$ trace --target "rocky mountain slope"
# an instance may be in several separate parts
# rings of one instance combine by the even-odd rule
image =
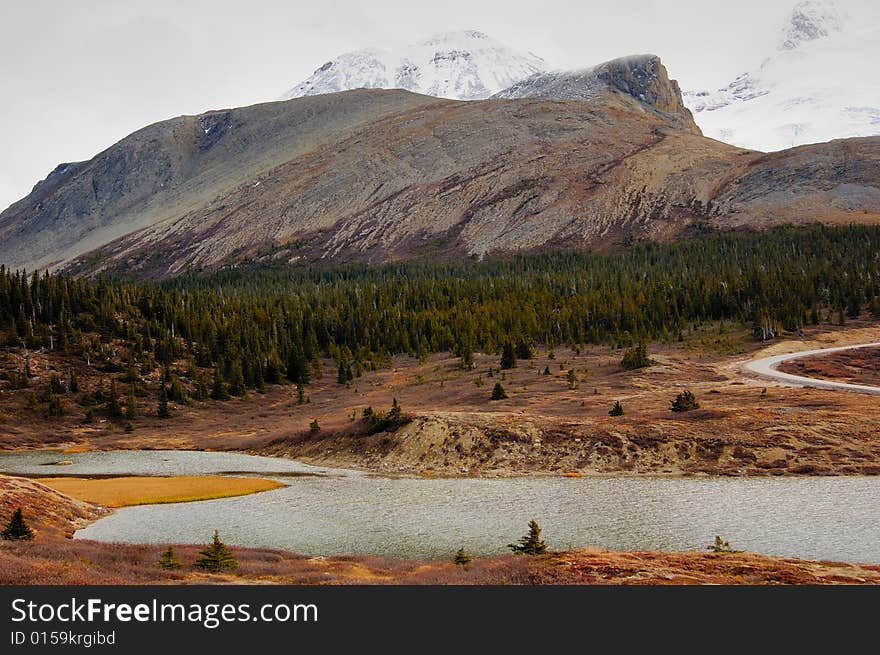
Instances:
[[[787,23],[781,31],[776,51],[770,54],[757,70],[746,72],[718,91],[695,91],[684,94],[685,101],[706,135],[742,147],[773,151],[804,144],[823,142],[835,138],[880,135],[880,86],[876,82],[876,62],[880,57],[880,11],[864,8],[856,13],[847,13],[834,0],[808,0],[795,6]]]
[[[441,34],[401,49],[392,51],[373,48],[344,54],[324,64],[309,77],[287,92],[281,99],[285,100],[304,96],[331,93],[361,88],[402,89],[436,97],[465,100],[484,99],[518,81],[548,67],[542,59],[530,53],[520,53],[480,32],[471,30]]]
[[[587,101],[596,100],[607,90],[616,91],[641,101],[647,109],[661,113],[664,118],[673,120],[686,129],[696,134],[701,134],[690,111],[684,104],[681,91],[677,81],[669,78],[667,71],[658,57],[651,55],[640,55],[613,60],[591,68],[575,71],[552,71],[536,73],[497,93],[494,97],[510,99],[525,98],[541,98],[551,100],[578,100]]]
[[[248,258],[276,257],[291,261],[382,261],[415,257],[474,256],[558,246],[602,247],[627,236],[671,239],[695,223],[762,226],[782,221],[880,221],[880,138],[844,141],[768,155],[742,150],[701,136],[675,85],[656,56],[620,59],[584,72],[539,76],[485,101],[464,102],[426,97],[399,90],[358,90],[178,118],[142,129],[87,162],[61,167],[24,199],[0,215],[0,262],[13,266],[60,264],[79,274],[108,268],[160,278],[192,267],[211,267]]]

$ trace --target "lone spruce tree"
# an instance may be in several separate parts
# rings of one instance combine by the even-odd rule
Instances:
[[[508,396],[500,382],[497,382],[494,386],[491,396],[491,400],[494,401],[503,400],[508,398]]]
[[[459,565],[464,566],[471,562],[472,558],[468,555],[463,547],[456,552],[453,560],[455,564]]]
[[[181,564],[179,559],[171,546],[169,546],[161,555],[159,563],[161,568],[167,570],[176,570],[181,568]]]
[[[617,400],[610,411],[609,410],[609,415],[613,417],[624,416],[624,411],[621,404],[619,400]]]
[[[168,394],[164,383],[160,383],[158,395],[158,406],[157,413],[160,418],[171,418],[171,412],[168,403]]]
[[[217,573],[227,570],[232,570],[236,569],[238,565],[234,557],[228,548],[219,538],[218,531],[215,530],[212,543],[200,552],[200,557],[194,562],[194,567],[200,569],[205,570],[211,573]]]
[[[19,506],[14,512],[9,522],[6,527],[0,535],[5,540],[16,540],[20,541],[27,540],[32,540],[34,537],[34,532],[27,524],[23,516],[22,510]]]
[[[528,533],[521,538],[517,544],[508,544],[508,548],[512,550],[515,554],[538,555],[546,553],[547,549],[546,543],[540,537],[541,529],[535,520],[530,520],[528,525],[529,529]]]

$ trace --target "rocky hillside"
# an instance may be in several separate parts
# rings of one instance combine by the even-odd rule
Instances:
[[[576,71],[554,71],[537,73],[498,93],[495,97],[511,99],[522,98],[541,98],[553,100],[576,100],[587,101],[596,100],[604,93],[611,90],[641,101],[647,108],[663,114],[664,118],[676,120],[684,128],[697,134],[701,134],[689,109],[685,107],[678,82],[669,78],[667,71],[658,57],[651,55],[642,55],[613,60],[592,68]]]
[[[20,477],[0,475],[0,520],[4,525],[15,510],[21,506],[26,522],[35,531],[35,539],[42,541],[49,539],[64,537],[72,537],[73,533],[108,511],[95,504],[76,500],[35,481]]]
[[[61,167],[24,199],[0,214],[0,262],[14,267],[59,264],[81,274],[108,268],[160,278],[193,267],[212,267],[249,258],[275,257],[291,261],[389,260],[418,257],[476,256],[556,246],[605,246],[627,236],[671,239],[695,223],[723,226],[766,225],[782,221],[880,221],[880,138],[836,142],[768,155],[739,149],[701,136],[675,85],[656,56],[640,56],[613,61],[588,71],[535,77],[490,100],[467,102],[431,98],[402,91],[358,90],[179,118],[144,128],[86,162]]]

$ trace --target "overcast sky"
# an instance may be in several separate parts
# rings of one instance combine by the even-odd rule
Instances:
[[[326,61],[343,52],[369,46],[390,47],[407,44],[450,29],[478,29],[513,47],[534,52],[558,68],[582,67],[627,54],[652,52],[660,55],[684,89],[719,87],[757,64],[774,48],[780,28],[796,0],[603,0],[436,0],[426,3],[410,0],[327,0],[300,2],[293,0],[0,0],[0,210],[20,198],[59,163],[87,159],[141,126],[173,116],[273,100]],[[845,5],[869,0],[839,0]]]

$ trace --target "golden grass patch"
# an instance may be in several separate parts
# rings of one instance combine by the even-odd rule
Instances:
[[[286,485],[277,481],[260,478],[215,476],[132,477],[94,479],[71,477],[38,478],[38,482],[76,499],[93,502],[113,508],[137,505],[187,502],[245,495],[278,488]]]

